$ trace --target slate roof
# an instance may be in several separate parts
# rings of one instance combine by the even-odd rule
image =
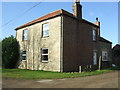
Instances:
[[[99,37],[99,41],[108,43],[112,44],[112,42],[111,42],[106,39],[102,37]]]
[[[113,50],[120,50],[120,44],[116,44],[113,48]]]

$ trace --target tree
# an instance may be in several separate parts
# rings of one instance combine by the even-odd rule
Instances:
[[[0,69],[2,66],[2,41],[0,39]]]
[[[2,40],[2,67],[5,68],[15,68],[17,64],[19,57],[19,45],[16,39],[17,38],[13,38],[15,37],[11,35],[11,36],[8,37]]]

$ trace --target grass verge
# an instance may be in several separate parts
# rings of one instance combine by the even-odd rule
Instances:
[[[56,79],[69,78],[82,77],[96,75],[105,73],[110,72],[116,69],[111,68],[113,69],[99,70],[88,72],[76,73],[78,72],[74,73],[71,73],[57,72],[41,71],[37,70],[39,71],[31,70],[16,69],[3,69],[2,72],[2,76],[5,77],[10,78],[25,79]]]

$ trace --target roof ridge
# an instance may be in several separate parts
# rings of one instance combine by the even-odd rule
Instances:
[[[55,11],[54,11],[45,15],[40,17],[40,18],[33,20],[27,23],[16,28],[14,29],[16,30],[26,26],[40,21],[48,18],[59,14],[64,13],[62,12],[66,10],[60,9]]]
[[[62,14],[68,15],[74,18],[77,18],[74,16],[75,15],[63,9],[59,9],[59,10],[54,11],[45,15],[40,17],[40,18],[33,20],[27,23],[16,28],[14,29],[17,30],[19,29],[27,26],[38,22],[44,20],[48,19],[55,16]],[[87,23],[97,26],[97,25],[84,19],[81,19]],[[99,27],[99,26],[98,25],[98,27]]]

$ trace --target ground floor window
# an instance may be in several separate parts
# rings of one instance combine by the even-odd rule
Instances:
[[[42,48],[41,51],[42,49],[41,53],[42,51],[41,60],[43,62],[48,62],[48,49],[46,48]]]
[[[107,51],[102,51],[102,61],[108,61],[108,55]]]
[[[26,50],[23,50],[22,53],[22,61],[26,61]]]
[[[96,65],[97,63],[97,51],[93,51],[93,64]]]

